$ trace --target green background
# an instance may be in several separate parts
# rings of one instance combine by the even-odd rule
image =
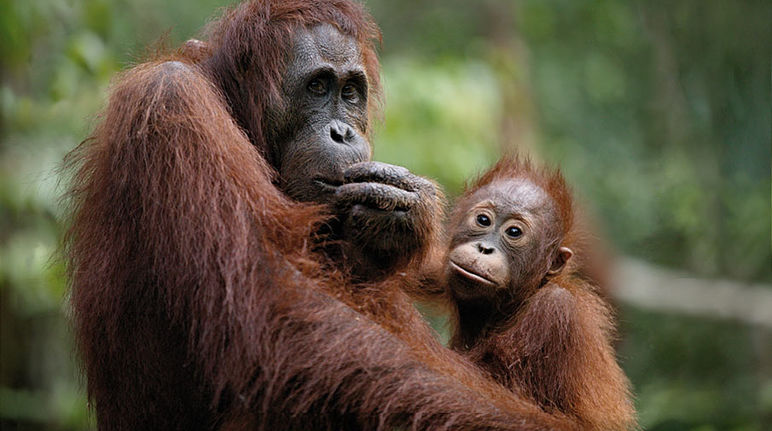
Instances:
[[[747,0],[620,1],[540,0],[371,0],[366,3],[383,30],[382,62],[386,96],[385,118],[377,127],[375,159],[408,166],[413,172],[437,179],[452,198],[468,179],[494,162],[502,150],[514,147],[561,166],[582,201],[594,214],[601,231],[618,253],[706,280],[727,279],[741,286],[753,282],[768,290],[772,277],[770,238],[770,59],[772,55],[772,2]],[[90,133],[114,73],[142,60],[146,47],[164,35],[173,46],[195,35],[225,2],[209,0],[0,0],[0,429],[93,429],[93,418],[88,414],[67,323],[66,288],[62,265],[55,257],[62,229],[59,197],[65,188],[57,169],[65,153]],[[772,331],[737,319],[725,321],[710,315],[691,316],[621,303],[619,359],[633,383],[642,426],[651,430],[772,430]]]

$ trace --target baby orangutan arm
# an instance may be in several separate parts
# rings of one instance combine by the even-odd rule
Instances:
[[[516,381],[508,382],[510,387],[522,389],[524,395],[530,396],[548,411],[555,409],[578,418],[591,430],[628,430],[636,428],[635,414],[630,398],[628,380],[618,365],[611,344],[613,325],[609,307],[587,286],[577,286],[578,281],[572,280],[565,288],[551,281],[533,294],[517,315],[515,325],[491,341],[489,353],[499,360],[490,361],[507,368],[500,370],[490,370],[499,375],[506,375]]]

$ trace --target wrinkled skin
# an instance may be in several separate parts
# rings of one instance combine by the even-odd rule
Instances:
[[[279,172],[281,188],[294,199],[329,204],[337,216],[336,221],[331,224],[328,239],[343,240],[342,245],[327,250],[334,258],[343,260],[353,273],[375,277],[388,274],[411,259],[427,242],[431,226],[439,216],[440,199],[434,185],[429,181],[412,174],[405,168],[377,162],[370,162],[371,148],[368,138],[368,82],[356,41],[342,34],[328,23],[298,30],[283,85],[283,100],[292,100],[290,105],[273,107],[271,115],[277,125],[272,141],[277,142],[270,156]]]

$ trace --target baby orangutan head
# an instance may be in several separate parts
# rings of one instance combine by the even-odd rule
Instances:
[[[449,287],[454,297],[459,300],[482,301],[503,298],[523,299],[562,271],[573,254],[572,250],[564,245],[565,234],[569,229],[572,215],[570,198],[561,173],[536,170],[528,163],[515,159],[504,159],[481,178],[475,186],[463,196],[451,219],[451,244],[445,263],[445,269]]]

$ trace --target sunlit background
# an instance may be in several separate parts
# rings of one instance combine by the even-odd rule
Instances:
[[[772,2],[747,0],[718,1],[440,0],[371,0],[366,3],[383,29],[382,61],[387,106],[376,136],[375,159],[407,166],[416,173],[437,179],[453,197],[467,179],[496,160],[501,151],[513,146],[561,167],[616,252],[617,296],[620,323],[619,360],[633,382],[642,427],[651,430],[772,430],[772,255],[770,245],[770,60],[772,53]],[[63,267],[53,257],[62,231],[57,167],[65,153],[89,134],[115,72],[141,60],[145,47],[165,34],[174,45],[195,36],[224,0],[0,0],[0,395],[0,427],[4,430],[78,430],[92,428],[67,324]]]

